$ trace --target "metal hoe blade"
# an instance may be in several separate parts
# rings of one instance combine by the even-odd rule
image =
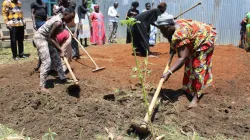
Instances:
[[[101,68],[97,67],[96,69],[92,70],[92,72],[95,72],[105,69],[105,67],[99,67]]]

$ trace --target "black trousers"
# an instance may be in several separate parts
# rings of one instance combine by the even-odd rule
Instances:
[[[151,53],[149,47],[150,46],[149,43],[149,36],[147,34],[147,27],[144,25],[140,24],[136,24],[132,26],[133,43],[134,47],[136,47],[136,51],[139,52],[140,52],[141,56],[146,56],[147,52],[149,54]]]
[[[24,38],[24,26],[19,26],[15,27],[12,27],[10,31],[11,48],[12,52],[13,58],[17,57],[17,43],[18,45],[18,53],[19,51],[18,55],[21,56],[23,55],[24,48],[23,44]]]

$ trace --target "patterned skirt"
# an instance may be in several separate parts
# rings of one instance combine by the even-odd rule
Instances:
[[[183,83],[183,90],[187,91],[186,92],[191,94],[196,93],[197,93],[199,97],[202,93],[202,90],[212,85],[212,59],[211,59],[213,54],[214,48],[213,46],[210,46],[207,50],[201,51],[192,52],[191,56],[190,57],[186,62],[185,65]]]
[[[250,48],[250,24],[247,24],[246,29],[246,44],[245,48],[248,49]]]

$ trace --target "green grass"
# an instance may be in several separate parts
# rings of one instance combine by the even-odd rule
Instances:
[[[3,45],[4,46],[6,47],[0,47],[0,65],[12,64],[21,63],[32,61],[37,58],[38,58],[37,53],[37,51],[35,47],[34,49],[32,42],[28,41],[24,41],[24,54],[29,55],[29,58],[23,59],[18,60],[20,61],[14,61],[12,58],[12,54],[10,46],[9,48],[10,42],[4,42]]]
[[[14,61],[12,58],[12,54],[10,46],[10,42],[4,42],[1,44],[0,42],[0,65],[4,65],[20,63],[28,62],[38,58],[37,54],[37,50],[33,45],[31,41],[24,41],[24,54],[28,54],[29,56],[30,57],[25,59],[21,59],[18,61]],[[125,44],[125,39],[117,39],[117,44]],[[107,44],[107,43],[104,45],[108,47],[110,44]],[[79,46],[79,48],[81,52],[81,48]]]
[[[229,138],[228,138],[221,134],[218,134],[211,138],[207,138],[203,137],[197,132],[194,130],[191,131],[193,132],[185,133],[186,132],[181,133],[181,128],[180,130],[179,126],[172,124],[174,125],[169,124],[171,125],[154,126],[158,131],[158,133],[162,133],[162,134],[157,134],[160,135],[165,135],[165,139],[163,140],[178,140],[176,139],[181,140],[233,140]],[[165,132],[163,133],[161,132]]]
[[[16,131],[5,126],[1,124],[0,125],[0,140],[6,140],[6,138],[11,138],[9,137],[16,138],[23,138],[25,140],[32,140],[28,137],[26,137],[22,136],[22,134]]]

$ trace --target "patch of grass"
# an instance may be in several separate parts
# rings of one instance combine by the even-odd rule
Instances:
[[[54,140],[57,135],[55,132],[54,132],[49,128],[48,132],[44,134],[44,137],[43,135],[42,140]]]
[[[174,125],[164,125],[158,126],[160,125],[154,125],[155,128],[158,133],[158,135],[162,135],[163,134],[165,135],[165,139],[164,140],[195,140],[233,140],[229,138],[228,138],[221,134],[219,134],[215,136],[212,138],[208,138],[202,137],[199,133],[194,130],[191,132],[185,134],[181,133],[181,129],[176,125],[172,124]]]
[[[7,138],[11,138],[9,137],[16,138],[23,138],[25,140],[30,140],[30,137],[25,137],[21,134],[23,133],[20,133],[3,125],[1,123],[0,126],[0,140],[5,140]]]
[[[0,125],[0,140],[1,140],[7,137],[8,136],[16,135],[18,132],[16,132],[16,131],[5,126],[1,124]]]
[[[108,137],[100,134],[96,134],[95,137],[96,140],[108,140]]]
[[[28,41],[24,41],[24,54],[29,57],[25,59],[21,59],[18,61],[14,61],[12,58],[12,54],[11,49],[10,47],[6,47],[2,48],[0,46],[0,65],[14,64],[18,63],[22,63],[32,61],[37,58],[38,58],[37,53],[36,47],[35,49],[32,43],[33,42]],[[4,42],[6,44],[11,42]]]

